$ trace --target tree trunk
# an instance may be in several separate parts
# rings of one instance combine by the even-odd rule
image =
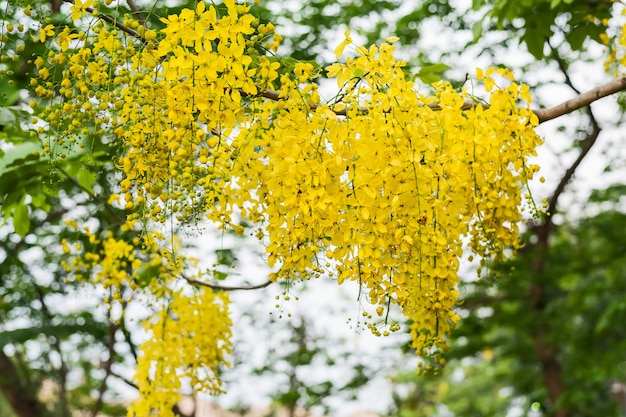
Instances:
[[[550,402],[548,410],[551,417],[567,417],[569,413],[566,408],[558,404],[559,397],[564,393],[565,389],[562,372],[562,368],[559,360],[557,347],[549,345],[544,338],[551,331],[545,321],[538,325],[532,334],[537,357],[540,363],[544,384],[546,388]],[[546,293],[546,284],[544,277],[546,266],[545,255],[549,249],[548,242],[552,226],[549,219],[545,219],[543,224],[537,229],[538,242],[534,245],[535,259],[532,270],[535,279],[531,284],[529,296],[534,315],[539,319],[543,316],[550,301]]]
[[[12,361],[4,352],[0,347],[0,391],[3,395],[13,410],[17,417],[52,417],[44,406],[37,398],[37,388],[31,384],[19,377],[19,372]]]

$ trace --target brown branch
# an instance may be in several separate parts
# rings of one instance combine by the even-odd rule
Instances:
[[[147,42],[144,37],[134,30],[126,26],[122,23],[115,19],[110,16],[101,13],[90,7],[84,8],[87,13],[93,14],[96,11],[96,17],[102,20],[115,26],[124,32],[140,40],[144,43]],[[74,4],[74,0],[61,0],[66,3]]]
[[[549,120],[580,108],[585,107],[589,122],[589,130],[585,138],[580,144],[580,154],[564,173],[549,200],[547,210],[551,215],[555,213],[559,199],[580,164],[595,144],[601,130],[589,104],[600,98],[626,88],[626,82],[623,77],[621,83],[616,83],[619,79],[582,94],[573,84],[569,76],[566,63],[561,59],[556,49],[552,48],[552,54],[565,78],[565,84],[578,94],[575,98],[551,109],[550,117],[544,120]],[[540,320],[537,327],[532,333],[536,355],[540,363],[543,379],[551,404],[551,416],[556,417],[565,417],[569,416],[569,410],[562,405],[557,405],[565,390],[565,385],[563,377],[563,370],[560,360],[558,346],[548,340],[551,329],[548,324]],[[549,249],[549,239],[554,227],[552,216],[545,216],[540,224],[534,228],[538,240],[533,246],[535,255],[532,264],[533,277],[541,277],[547,271],[547,262],[545,255]],[[531,283],[529,294],[532,311],[540,318],[545,314],[551,299],[548,295],[547,283],[539,278]],[[607,87],[610,83],[615,85]]]
[[[268,286],[274,282],[269,280],[261,284],[249,286],[223,286],[209,283],[202,281],[197,280],[187,277],[183,273],[181,277],[189,283],[193,285],[197,285],[207,287],[213,289],[225,291],[250,290],[260,289]]]
[[[536,110],[534,111],[539,119],[539,124],[559,117],[589,105],[595,101],[618,92],[626,90],[626,77],[621,77],[579,95],[558,105],[551,108]]]
[[[579,94],[575,97],[551,108],[534,110],[540,124],[580,109],[600,99],[619,92],[626,90],[626,77],[621,77],[583,93]],[[277,101],[282,99],[277,91],[268,90],[261,93],[258,96]],[[474,108],[477,104],[473,102],[465,102],[461,108],[463,110]],[[441,110],[440,104],[432,103],[427,105],[431,109],[436,111]],[[346,116],[346,109],[336,110],[333,112],[340,116]],[[369,110],[367,107],[361,107],[360,111],[365,112]],[[320,105],[313,105],[310,110],[314,110]],[[489,104],[482,104],[483,108],[488,108]]]
[[[551,57],[555,60],[560,71],[564,77],[565,84],[568,86],[578,95],[583,94],[573,83],[569,75],[568,69],[568,64],[560,55],[557,48],[551,45],[550,41],[548,39],[547,44],[549,45],[551,52]]]
[[[120,320],[120,329],[124,338],[136,363],[138,359],[137,347],[136,349],[135,343],[132,341],[131,332],[127,329],[126,324],[126,309],[127,303],[125,300],[122,304],[123,313],[122,320]]]
[[[145,18],[140,10],[138,9],[133,0],[127,0],[127,3],[129,7],[133,12],[133,13],[144,26],[145,24]]]
[[[548,201],[547,212],[551,214],[555,213],[559,197],[564,191],[566,186],[573,176],[577,168],[587,155],[595,143],[601,131],[601,129],[590,107],[587,105],[586,112],[588,117],[591,130],[580,144],[580,152],[577,158],[565,172]]]

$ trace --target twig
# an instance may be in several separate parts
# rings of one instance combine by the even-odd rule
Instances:
[[[138,389],[138,385],[133,382],[125,377],[119,374],[112,370],[110,371],[110,375],[114,377],[119,379],[131,387]]]
[[[581,91],[575,87],[569,75],[568,70],[568,65],[565,61],[560,55],[555,47],[553,47],[549,41],[547,41],[552,53],[552,57],[556,62],[561,72],[564,76],[565,84],[569,86],[576,94],[580,95]]]
[[[579,155],[569,168],[565,172],[548,201],[547,212],[553,214],[556,210],[558,199],[573,176],[576,170],[580,164],[587,155],[595,143],[601,131],[601,129],[596,119],[590,106],[588,104],[586,108],[586,113],[589,119],[590,130],[580,144],[581,149]]]
[[[134,30],[126,26],[122,23],[108,15],[101,13],[98,11],[96,15],[100,19],[105,21],[117,27],[124,32],[140,40],[144,43],[148,43],[147,42],[144,37]],[[96,10],[90,7],[84,9],[86,12],[91,14],[95,12]],[[61,0],[66,3],[74,4],[74,0]]]
[[[191,284],[196,285],[202,286],[218,290],[227,291],[248,290],[252,290],[264,288],[268,286],[274,282],[269,280],[261,284],[249,286],[224,286],[212,284],[202,281],[197,280],[187,277],[183,273],[181,277]]]
[[[144,26],[145,24],[145,19],[141,11],[138,9],[133,0],[127,0],[127,3],[129,7],[133,12],[133,13]]]
[[[130,332],[126,326],[126,310],[127,302],[123,300],[122,305],[123,313],[122,318],[120,321],[120,329],[124,337],[124,339],[128,345],[128,346],[131,353],[136,363],[138,359],[137,347],[136,349],[135,343],[132,340]]]
[[[554,119],[582,108],[600,99],[619,92],[626,90],[626,77],[621,77],[586,92],[580,94],[573,98],[551,108],[532,110],[538,117],[539,124]],[[278,93],[274,91],[269,90],[263,92],[258,95],[269,99],[277,101],[282,99]],[[473,102],[465,102],[461,108],[463,110],[474,108],[477,104]],[[430,108],[435,111],[441,110],[440,104],[432,103],[427,105]],[[346,116],[346,109],[334,110],[334,113],[340,116]],[[362,106],[359,111],[366,112],[370,110],[366,107]],[[320,105],[313,105],[310,110],[314,110]],[[482,104],[483,108],[488,108],[489,104]]]

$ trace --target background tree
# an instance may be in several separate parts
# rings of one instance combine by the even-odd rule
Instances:
[[[11,225],[8,226],[6,257],[19,264],[12,269],[17,284],[27,283],[25,288],[19,286],[17,291],[12,291],[16,285],[7,280],[5,285],[7,294],[3,299],[11,302],[22,300],[22,291],[32,291],[32,296],[23,298],[25,310],[15,310],[15,305],[10,305],[10,313],[23,317],[28,312],[29,321],[27,327],[21,326],[16,331],[4,332],[11,337],[11,348],[15,350],[7,364],[14,367],[7,373],[12,376],[4,392],[11,403],[11,387],[17,387],[18,371],[15,368],[16,361],[19,362],[19,343],[32,340],[33,336],[53,334],[57,336],[48,340],[51,352],[53,350],[63,359],[63,344],[57,341],[69,334],[80,332],[101,341],[103,358],[108,351],[103,367],[105,376],[102,378],[102,372],[94,384],[106,388],[106,380],[114,373],[112,364],[116,356],[112,350],[123,349],[121,346],[111,342],[117,340],[128,346],[126,349],[135,352],[132,338],[124,331],[126,316],[119,311],[126,311],[126,301],[131,294],[151,289],[155,284],[162,289],[164,280],[176,276],[198,288],[213,287],[216,290],[230,289],[218,280],[225,277],[213,269],[210,276],[217,281],[207,281],[204,275],[192,277],[176,263],[174,245],[163,245],[157,250],[156,255],[166,260],[165,265],[155,262],[155,254],[151,241],[143,241],[144,248],[149,246],[148,251],[138,253],[137,255],[113,255],[108,251],[114,248],[125,248],[124,242],[132,242],[134,238],[144,238],[146,229],[135,229],[124,222],[133,217],[136,207],[143,207],[141,202],[136,196],[124,199],[125,203],[116,203],[121,188],[122,193],[128,189],[117,169],[123,164],[128,144],[122,141],[109,139],[105,134],[107,122],[91,117],[81,119],[83,124],[81,134],[74,137],[70,133],[73,122],[79,120],[78,117],[91,116],[90,109],[96,103],[91,101],[92,98],[78,102],[78,106],[64,110],[70,117],[64,117],[58,109],[64,109],[62,100],[57,106],[38,107],[34,102],[34,116],[55,123],[54,115],[62,119],[54,130],[58,136],[47,136],[55,140],[53,142],[63,142],[58,149],[45,148],[50,142],[41,142],[37,135],[32,137],[22,133],[22,123],[28,122],[33,115],[13,110],[3,116],[9,126],[3,149],[8,155],[2,183],[6,184],[3,209],[6,218],[11,218]],[[523,40],[536,58],[542,58],[546,50],[552,51],[544,56],[556,63],[569,85],[575,88],[569,78],[569,61],[577,58],[564,59],[560,51],[566,48],[565,44],[554,48],[554,40],[551,40],[553,23],[560,24],[565,22],[563,29],[567,34],[571,29],[575,36],[566,36],[567,45],[575,51],[581,50],[588,38],[606,42],[611,39],[600,36],[607,26],[603,19],[616,12],[612,5],[603,1],[592,5],[587,2],[567,4],[564,2],[535,2],[527,7],[515,6],[514,2],[498,2],[494,4],[476,2],[474,7],[482,8],[485,18],[477,23],[459,19],[458,30],[472,27],[475,39],[480,34],[480,28],[491,28],[492,17],[496,28],[506,29],[510,37],[486,48],[485,45],[475,47],[483,50],[496,52],[521,35]],[[113,266],[116,269],[108,269],[108,274],[124,272],[129,280],[121,287],[113,287],[105,282],[100,283],[104,285],[103,299],[113,300],[114,307],[108,317],[106,312],[101,317],[82,312],[76,318],[73,312],[69,317],[66,312],[56,312],[47,307],[47,298],[55,293],[72,291],[73,280],[69,284],[65,281],[69,272],[77,272],[71,267],[65,268],[66,252],[80,251],[88,247],[93,259],[116,259]],[[34,72],[33,65],[38,67],[40,82],[32,87],[40,88],[38,95],[44,98],[49,95],[65,89],[61,94],[83,94],[83,87],[87,88],[87,97],[91,87],[98,95],[116,91],[105,88],[101,91],[97,89],[105,84],[92,84],[89,87],[73,83],[71,79],[68,87],[65,81],[64,62],[57,57],[65,55],[63,53],[52,51],[58,59],[44,65],[33,59],[21,59],[20,50],[33,54],[33,58],[47,56],[40,42],[31,46],[32,38],[20,34],[19,26],[9,30],[7,22],[7,34],[3,41],[6,54],[5,62],[23,63],[16,72],[16,64],[11,63],[4,68],[11,79],[5,78],[7,85],[10,85],[9,81],[31,83],[30,77],[24,74]],[[141,12],[131,3],[127,5],[117,5],[112,15],[119,16],[119,20],[106,19],[110,15],[103,12],[104,26],[95,26],[102,42],[115,42],[116,36],[121,35],[121,43],[113,43],[112,51],[127,51],[129,55],[121,58],[131,58],[133,52],[146,51],[149,52],[157,46],[150,42],[158,39],[152,29],[174,26],[171,19],[169,23],[160,21],[156,18],[167,13],[160,13],[157,7],[151,13]],[[545,407],[557,415],[566,415],[568,407],[566,402],[558,399],[563,397],[565,388],[561,364],[559,363],[559,353],[553,342],[544,337],[552,331],[548,322],[533,331],[534,345],[540,361],[541,370],[548,394]],[[73,40],[76,51],[87,50],[71,37],[83,30],[80,23],[65,31],[54,20],[52,23],[44,21],[51,11],[60,13],[51,18],[64,16],[68,11],[80,18],[81,16],[93,12],[88,3],[79,2],[61,7],[56,3],[49,8],[34,5],[34,7],[24,9],[25,15],[43,20],[40,24],[25,19],[37,31],[35,36],[41,39],[65,36]],[[555,183],[555,190],[548,201],[551,214],[556,214],[558,200],[575,170],[594,144],[599,134],[599,125],[591,110],[587,110],[589,128],[579,130],[580,137],[572,151],[580,153],[575,157],[574,162],[565,172],[565,174],[547,183]],[[287,60],[260,59],[268,53],[252,54],[252,68],[260,68],[253,59],[259,59],[258,63],[268,63],[268,74],[274,69],[282,76],[273,86],[278,90],[280,87],[293,93],[295,80],[299,84],[308,81],[317,67]],[[66,360],[51,359],[45,367],[29,360],[27,368],[38,370],[47,367],[57,379],[62,395],[59,396],[60,401],[55,405],[55,413],[67,413],[79,405],[69,405],[67,398],[70,397],[64,368],[68,367]],[[164,208],[178,207],[184,214],[176,220],[183,223],[187,220],[194,226],[197,213],[201,212],[201,202],[191,201],[180,206],[154,203],[158,197],[164,202],[169,201],[170,191],[162,199],[157,191],[145,207],[156,223],[165,219],[160,213]],[[431,16],[437,13],[447,19],[456,16],[458,10],[449,6],[446,2],[426,4],[406,16]],[[375,79],[367,78],[368,69],[347,66],[334,68],[333,72],[339,70],[341,77],[351,78],[356,84],[363,82],[370,86],[376,85],[373,91],[382,92]],[[127,96],[131,103],[144,95],[150,96],[151,91],[158,96],[158,90],[150,90],[149,85],[143,84],[143,89],[132,91],[131,82],[123,80],[123,66],[116,67],[116,60],[104,61],[112,73],[122,78],[120,86],[131,88],[130,95]],[[531,237],[529,241],[545,253],[554,226],[552,216],[543,220],[532,229],[538,236],[536,242]],[[536,311],[537,314],[546,309],[546,291],[550,285],[537,279],[531,286],[530,297],[532,299],[531,311]],[[156,307],[157,323],[164,326],[168,323],[175,325],[176,319],[182,317],[182,306],[175,303],[176,297],[182,294],[171,293],[170,305],[162,314]],[[264,43],[273,35],[269,26],[265,25],[262,40],[250,40],[262,52],[275,46],[271,44],[279,41],[277,36],[266,47]],[[39,247],[46,255],[41,257],[39,266],[23,253],[26,244]],[[94,228],[103,234],[82,233],[73,221],[80,218],[90,218]],[[536,20],[529,19],[521,30],[511,23],[514,18],[540,15],[542,24],[534,27]],[[334,102],[338,107],[330,107],[329,110],[347,114],[351,104],[344,95]],[[69,204],[68,213],[62,213],[61,218],[48,218],[53,208],[63,207],[64,201],[76,201]],[[222,224],[236,232],[250,227],[246,223],[229,220]],[[54,278],[41,282],[32,276],[41,276],[28,270],[34,267],[51,272],[46,276]],[[547,264],[541,259],[534,263],[534,276],[544,276]],[[602,91],[604,95],[611,94],[623,88],[619,79]],[[416,73],[428,81],[428,74],[445,66],[426,67]],[[452,55],[439,53],[439,60],[418,56],[418,62],[436,62]],[[38,392],[41,383],[50,376],[38,376],[30,393]],[[281,98],[268,89],[261,96],[271,102]],[[6,17],[20,15],[20,9],[12,10],[14,6],[6,4]],[[316,240],[299,240],[294,248],[300,250]],[[78,369],[93,366],[93,357],[76,365]],[[376,286],[364,280],[365,287],[370,289],[369,298],[374,298]],[[405,36],[415,35],[411,25],[411,17],[405,17],[408,29]],[[370,213],[371,209],[357,214],[366,220],[377,217]],[[21,97],[15,94],[7,94],[7,104],[10,105]],[[552,114],[561,115],[574,109],[576,106],[555,110]],[[220,130],[204,132],[205,136],[221,138]],[[102,407],[101,399],[87,406],[94,411]],[[245,90],[253,87],[243,85],[244,103],[253,93]],[[116,105],[101,95],[94,98],[104,104]],[[578,101],[577,106],[585,105],[599,97],[593,94],[588,101]],[[97,271],[104,265],[87,265],[88,272]],[[46,328],[49,323],[63,323],[67,328],[56,326],[51,330]],[[58,242],[57,246],[42,238],[49,234],[57,239],[50,242]],[[116,25],[120,31],[113,36],[108,24]],[[539,113],[539,122],[547,119],[550,112]],[[7,315],[6,323],[15,323],[16,316]],[[77,65],[82,65],[88,62],[87,58],[78,58]],[[23,402],[22,404],[35,404],[34,407],[41,407],[36,400]],[[222,14],[231,13],[231,9],[222,8],[217,10]],[[421,222],[421,213],[413,212],[413,217]],[[217,155],[217,153],[199,154],[198,158]],[[421,157],[425,165],[431,162],[430,157]],[[137,258],[144,264],[136,268],[134,262]],[[219,50],[219,43],[225,43],[212,41],[211,45]],[[315,92],[307,97],[315,104]],[[36,222],[37,216],[44,218],[41,226]],[[291,110],[298,108],[296,104],[288,101]],[[219,205],[219,194],[217,200],[208,199],[211,203]],[[206,141],[210,148],[215,148],[210,139]],[[173,156],[178,154],[178,149],[170,149]],[[352,265],[358,269],[362,265],[360,261]],[[388,161],[390,167],[395,166],[394,159]],[[7,92],[19,92],[19,86]],[[344,110],[341,100],[347,103],[347,110]],[[171,402],[163,403],[163,406],[173,407]],[[81,144],[86,145],[87,151],[81,151]],[[374,4],[366,4],[365,7],[377,8]],[[140,59],[150,60],[149,53]],[[72,109],[82,108],[84,111],[73,112]],[[144,27],[143,20],[152,19]],[[125,171],[126,179],[134,179]],[[95,66],[103,64],[97,61],[92,62]],[[181,102],[171,108],[182,107]],[[169,10],[172,15],[180,10]],[[373,326],[375,332],[378,328],[375,321]],[[355,276],[362,278],[360,270]],[[172,56],[165,51],[166,59]],[[180,58],[182,56],[177,52],[172,53]],[[466,113],[471,114],[472,110],[466,108]],[[15,187],[15,177],[20,179]],[[385,303],[380,306],[385,313]],[[215,299],[208,295],[212,304]],[[260,11],[262,17],[267,11]],[[127,20],[121,18],[127,13]],[[299,42],[296,36],[294,46]],[[62,40],[59,46],[63,52]],[[384,6],[394,6],[387,2]],[[91,49],[92,55],[98,51]],[[106,231],[114,232],[106,236]],[[172,327],[170,334],[176,333]],[[71,100],[65,101],[65,104],[71,103]],[[77,265],[79,269],[86,265]],[[348,82],[348,89],[353,88]],[[51,265],[58,265],[50,270]],[[349,259],[342,260],[348,264]],[[298,91],[298,99],[302,99]],[[355,176],[357,168],[353,168]],[[95,398],[103,398],[101,394]],[[118,164],[110,163],[117,160]],[[46,178],[46,181],[41,181],[41,178]],[[325,10],[326,6],[318,10]],[[559,34],[554,35],[557,40]],[[367,8],[361,8],[365,12]]]

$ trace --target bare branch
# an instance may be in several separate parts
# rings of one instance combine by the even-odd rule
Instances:
[[[145,24],[145,19],[141,11],[138,9],[133,0],[127,0],[127,3],[129,7],[133,12],[133,13],[144,26]]]
[[[586,92],[582,93],[571,99],[551,108],[533,110],[537,116],[540,124],[580,109],[600,99],[619,92],[626,90],[626,77],[621,77]],[[273,100],[281,100],[279,93],[272,91],[265,91],[258,95]],[[460,109],[467,110],[476,106],[477,104],[473,102],[466,102]],[[432,103],[427,106],[436,111],[441,110],[440,104]],[[346,116],[346,109],[334,111],[338,116]],[[361,107],[361,112],[366,112],[370,109],[366,107]],[[313,105],[310,110],[316,109],[319,105]],[[488,108],[489,104],[482,104],[483,108]]]
[[[134,382],[119,374],[112,370],[110,371],[110,375],[114,377],[119,379],[129,386],[133,388],[138,389],[138,386]]]
[[[551,108],[536,110],[534,111],[539,119],[539,124],[559,117],[589,105],[595,101],[618,92],[626,90],[626,77],[621,77],[579,95],[558,105]]]
[[[183,273],[182,278],[188,282],[193,285],[197,285],[206,287],[218,290],[227,291],[248,290],[252,290],[264,288],[268,286],[274,282],[269,280],[261,284],[249,286],[224,286],[212,284],[202,281],[197,280],[187,277]]]
[[[132,29],[126,26],[122,23],[116,19],[115,19],[105,14],[99,12],[95,13],[98,18],[104,21],[117,27],[124,32],[140,40],[144,43],[148,42],[139,33]],[[88,13],[92,14],[97,11],[90,7],[83,9]],[[74,4],[74,0],[61,0],[66,3]]]
[[[601,129],[589,104],[586,104],[586,111],[589,121],[589,131],[584,139],[580,142],[580,153],[576,159],[565,172],[548,201],[547,213],[555,213],[557,207],[558,199],[573,176],[576,170],[580,164],[587,155],[595,143],[601,131]],[[566,84],[574,91],[578,91],[572,83],[565,66],[557,55],[556,59],[559,64],[560,71],[565,75]],[[592,89],[590,92],[579,94],[578,97],[581,97],[593,91]],[[626,88],[626,77],[624,77],[623,89]],[[552,222],[550,217],[546,222]]]

